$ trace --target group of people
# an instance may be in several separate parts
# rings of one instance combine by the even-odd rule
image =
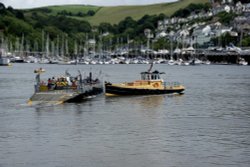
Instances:
[[[75,79],[68,77],[60,77],[56,79],[55,77],[51,77],[53,78],[49,78],[47,84],[48,90],[53,90],[68,89],[76,89],[77,87],[77,79]]]

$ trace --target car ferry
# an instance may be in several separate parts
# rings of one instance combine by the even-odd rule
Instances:
[[[185,88],[184,86],[176,82],[171,82],[173,83],[166,82],[161,78],[161,74],[166,74],[164,73],[156,70],[152,72],[151,71],[153,65],[152,63],[149,70],[145,72],[141,72],[141,79],[132,82],[128,82],[115,84],[109,82],[105,82],[105,86],[106,96],[110,96],[129,95],[144,95],[165,94],[175,94],[173,93],[181,94],[184,92]]]
[[[35,74],[36,72],[36,77],[35,92],[31,97],[28,102],[28,104],[31,104],[35,102],[38,103],[51,103],[56,104],[68,102],[80,102],[87,98],[103,93],[103,84],[99,78],[93,78],[91,71],[89,74],[90,75],[85,78],[83,78],[79,70],[79,75],[75,76],[71,76],[67,71],[64,75],[58,77],[54,77],[50,78],[46,81],[44,81],[40,79],[40,75],[45,72],[45,70],[41,68],[34,71]]]

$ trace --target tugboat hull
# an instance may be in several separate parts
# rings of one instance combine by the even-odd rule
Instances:
[[[107,96],[124,95],[147,95],[164,94],[173,94],[175,93],[180,94],[185,90],[184,87],[176,87],[161,89],[156,89],[138,88],[132,88],[125,87],[115,86],[111,84],[105,84],[105,88],[106,94]]]

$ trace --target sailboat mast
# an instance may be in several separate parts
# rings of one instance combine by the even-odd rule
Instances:
[[[50,52],[49,49],[49,34],[47,34],[46,43],[46,58],[48,58],[50,53],[48,52]]]

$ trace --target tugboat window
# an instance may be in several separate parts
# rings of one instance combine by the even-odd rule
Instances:
[[[145,74],[142,74],[141,77],[142,81],[143,80],[147,79],[145,78]]]

